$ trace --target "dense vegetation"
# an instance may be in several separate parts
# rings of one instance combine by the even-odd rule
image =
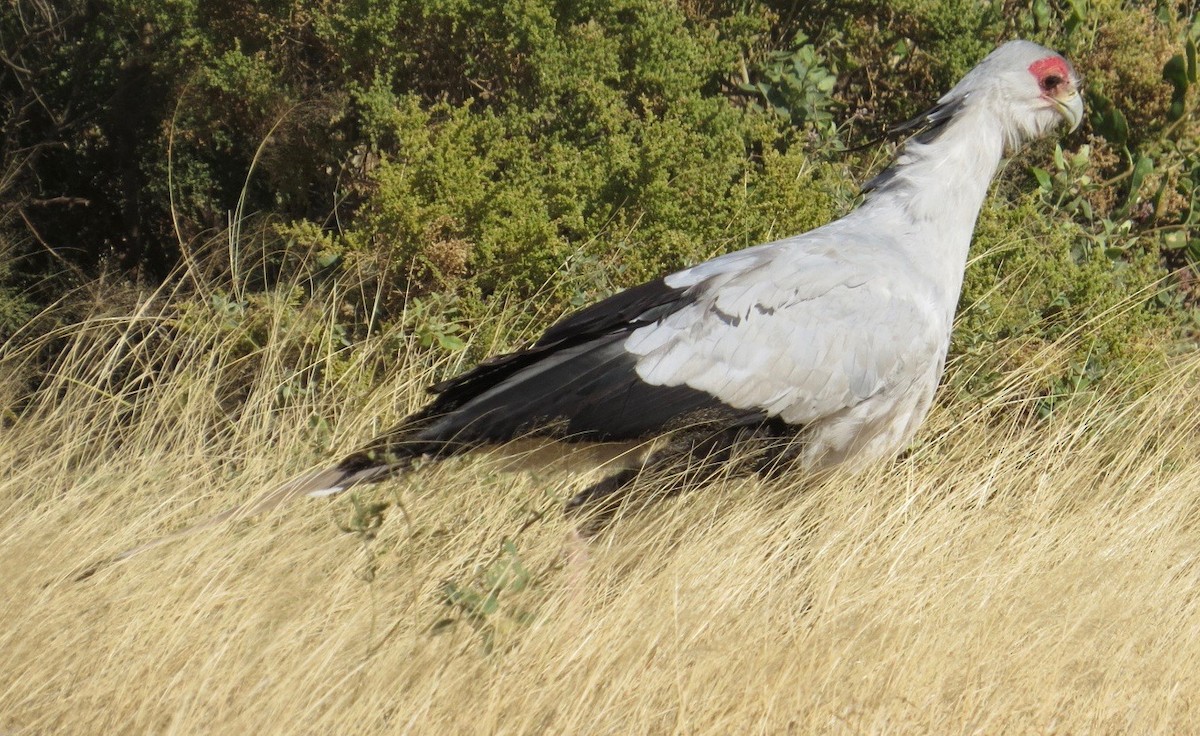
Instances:
[[[10,0],[0,7],[0,601],[0,733],[215,732],[246,733],[952,733],[1199,732],[1200,562],[1195,545],[1200,506],[1200,353],[1195,352],[1200,165],[1195,3],[1105,0],[851,0],[847,2],[458,0],[146,0]],[[1081,131],[1041,143],[1006,166],[979,221],[946,383],[911,452],[853,475],[726,478],[614,524],[583,549],[561,507],[585,479],[559,472],[508,473],[494,456],[447,461],[359,493],[229,524],[76,580],[94,562],[252,499],[361,442],[426,400],[424,386],[525,339],[567,309],[688,261],[803,230],[845,212],[897,142],[862,145],[923,108],[1000,41],[1016,35],[1063,49],[1084,73],[1089,117]]]
[[[20,343],[95,311],[118,313],[157,285],[172,287],[175,332],[202,310],[221,312],[251,355],[271,320],[304,321],[303,302],[335,294],[339,348],[379,327],[402,326],[438,349],[460,350],[464,330],[488,331],[497,301],[540,297],[498,336],[521,335],[564,309],[705,256],[808,229],[845,211],[892,143],[848,151],[920,109],[1000,41],[1020,35],[1064,50],[1085,74],[1090,120],[1082,132],[1024,155],[1008,171],[982,218],[954,351],[969,365],[956,378],[969,392],[988,393],[1005,370],[1048,343],[1068,344],[1038,390],[1049,398],[1190,344],[1195,283],[1190,266],[1200,254],[1200,125],[1196,111],[1196,46],[1200,25],[1187,2],[891,0],[813,3],[505,0],[494,3],[436,0],[331,3],[289,0],[253,4],[180,0],[45,3],[16,0],[0,11],[4,129],[0,186],[0,331]]]

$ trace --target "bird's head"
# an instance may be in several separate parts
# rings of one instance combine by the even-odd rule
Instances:
[[[1049,133],[1061,120],[1065,120],[1073,131],[1081,124],[1084,104],[1079,93],[1080,79],[1069,62],[1059,54],[1030,41],[1013,40],[997,48],[966,74],[933,108],[896,130],[926,129],[933,137],[942,125],[973,112],[984,111],[1002,127],[1006,150],[1013,151],[1025,142]]]
[[[972,105],[971,97],[975,97],[1008,123],[1023,141],[1047,134],[1063,118],[1074,131],[1082,121],[1083,104],[1078,90],[1080,79],[1068,61],[1057,53],[1029,41],[1011,41],[999,47],[968,73],[946,97],[962,96]]]

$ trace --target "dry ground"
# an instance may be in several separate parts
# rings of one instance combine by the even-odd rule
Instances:
[[[283,360],[268,347],[248,375],[252,390],[234,413],[217,398],[228,354],[219,338],[183,348],[133,338],[129,325],[96,323],[68,340],[56,375],[25,415],[0,433],[0,733],[817,733],[1177,733],[1200,730],[1200,419],[1195,412],[1200,363],[1182,364],[1137,398],[1091,398],[1039,422],[998,407],[1021,396],[1021,380],[983,405],[946,397],[909,456],[858,475],[774,483],[729,479],[615,523],[592,543],[587,564],[564,564],[571,525],[556,509],[580,479],[565,473],[500,473],[488,459],[448,462],[350,499],[300,502],[262,518],[242,520],[71,582],[80,566],[254,496],[322,458],[307,417],[324,412],[338,429],[328,444],[343,450],[369,435],[380,405],[395,416],[421,400],[416,387],[444,367],[414,359],[390,382],[356,400],[350,383],[333,381],[302,401],[279,401]],[[154,360],[155,351],[174,350],[176,361]],[[365,504],[392,501],[380,517]],[[116,364],[127,366],[118,385],[110,377]],[[19,355],[2,366],[16,372]]]

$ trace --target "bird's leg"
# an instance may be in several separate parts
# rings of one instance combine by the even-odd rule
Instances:
[[[609,498],[615,493],[629,484],[643,472],[646,466],[635,468],[627,468],[608,475],[582,491],[578,493],[565,504],[565,511],[570,514],[576,513],[601,500]],[[653,456],[650,461],[654,460]]]
[[[662,487],[653,495],[655,499],[676,495],[687,487],[710,480],[729,461],[735,446],[746,432],[741,428],[718,430],[706,429],[680,433],[673,437],[666,446],[652,453],[640,467],[624,469],[603,478],[579,493],[567,502],[564,509],[569,515],[590,511],[581,531],[588,537],[610,520],[625,500],[625,491],[633,481],[645,474],[662,480]]]
[[[625,500],[625,490],[641,475],[648,474],[663,481],[658,492],[644,502],[680,493],[690,486],[708,481],[728,465],[735,452],[746,451],[745,459],[730,470],[735,473],[764,472],[774,476],[782,472],[799,453],[803,445],[782,436],[769,426],[715,430],[697,430],[677,435],[664,447],[651,454],[639,467],[623,469],[601,479],[571,498],[564,507],[567,514],[588,514],[568,535],[563,548],[572,600],[579,600],[590,561],[587,540],[609,522]]]
[[[804,443],[795,437],[784,437],[776,436],[767,439],[768,444],[757,451],[758,455],[754,460],[753,471],[766,480],[778,480],[783,474],[794,466],[805,448]]]
[[[736,430],[708,431],[674,436],[666,446],[654,452],[638,467],[623,469],[604,477],[569,500],[565,506],[566,514],[587,514],[568,534],[563,547],[570,604],[576,607],[583,598],[587,571],[590,566],[588,540],[610,521],[626,500],[626,489],[640,476],[647,473],[664,481],[654,499],[680,493],[688,484],[707,481],[727,462],[740,433]]]

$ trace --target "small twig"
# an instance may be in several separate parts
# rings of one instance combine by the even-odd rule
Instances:
[[[1,51],[0,52],[0,61],[7,65],[15,71],[29,75],[33,75],[33,71],[18,64]]]
[[[88,207],[92,204],[91,200],[83,197],[76,197],[63,195],[49,198],[32,198],[27,203],[34,206],[44,206],[65,205],[68,207],[73,207],[77,206]]]
[[[57,259],[70,271],[81,280],[85,280],[85,275],[78,267],[63,256],[47,243],[41,235],[26,213],[23,208],[17,207],[16,211],[24,222],[30,233],[39,244],[52,256]]]

